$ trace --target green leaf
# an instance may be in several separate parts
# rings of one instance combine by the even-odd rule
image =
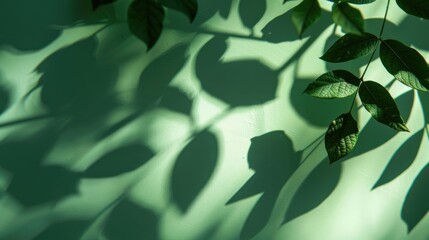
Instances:
[[[383,64],[387,71],[393,75],[397,80],[410,87],[418,90],[425,91],[429,91],[429,68],[423,56],[422,56],[414,49],[406,46],[400,42],[395,40],[385,40],[381,42],[380,51],[380,58]]]
[[[427,19],[429,19],[429,1],[427,0],[396,0],[397,3],[399,7],[407,13],[415,16]]]
[[[160,36],[161,32],[163,28],[163,20],[165,15],[164,10],[160,4],[154,0],[134,0],[130,5],[128,9],[128,25],[130,30],[133,34],[144,42],[147,46],[148,50],[152,48],[155,44]]]
[[[93,10],[94,11],[98,8],[103,5],[109,4],[114,2],[118,0],[92,0],[92,4]]]
[[[344,113],[337,118],[331,122],[325,135],[325,149],[326,149],[331,163],[332,163],[349,154],[353,149],[358,139],[359,131],[357,127],[357,122],[353,118],[352,113]]]
[[[359,10],[355,8],[344,2],[339,2],[341,3],[335,4],[333,5],[332,14],[332,18],[334,22],[335,23],[342,27],[343,32],[359,34],[360,35],[364,33],[364,20]]]
[[[196,0],[160,0],[159,2],[163,5],[167,7],[178,11],[183,13],[184,14],[189,18],[190,22],[193,22],[195,18],[197,12],[198,6],[198,4]]]
[[[375,82],[371,81],[366,81],[361,84],[359,91],[359,95],[362,102],[366,110],[371,114],[373,118],[379,122],[384,124],[396,130],[401,131],[409,131],[404,122],[401,116],[396,104],[394,100],[386,89],[381,85]]]
[[[302,35],[307,29],[309,27],[320,18],[321,14],[321,9],[318,0],[305,0],[292,9],[292,21],[296,28],[300,38]]]
[[[365,33],[362,35],[346,34],[335,42],[326,52],[321,58],[323,60],[329,62],[343,62],[358,58],[367,55],[376,49],[378,42],[378,38],[374,35],[369,33]]]
[[[305,93],[311,96],[321,98],[341,98],[349,96],[356,92],[359,86],[360,80],[351,73],[347,71],[343,70],[333,70],[335,71],[325,73],[319,77],[313,82],[308,85],[304,92]]]
[[[86,178],[100,178],[111,177],[115,176],[132,171],[136,169],[148,161],[154,154],[150,149],[143,145],[135,144],[137,145],[131,145],[119,148],[108,153],[103,156],[83,172],[82,176]]]

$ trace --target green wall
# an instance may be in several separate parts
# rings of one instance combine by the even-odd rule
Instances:
[[[240,7],[238,1],[219,0],[199,1],[198,14],[193,25],[179,12],[168,11],[163,32],[156,46],[147,53],[145,45],[130,33],[125,20],[129,1],[121,1],[92,11],[89,0],[42,1],[2,0],[0,6],[0,239],[26,240],[77,239],[148,239],[179,240],[208,239],[224,240],[247,239],[327,239],[332,240],[429,239],[428,197],[427,189],[428,169],[427,95],[411,91],[399,82],[395,83],[376,57],[365,76],[388,86],[412,133],[398,133],[374,121],[357,101],[354,114],[362,131],[355,151],[339,163],[329,164],[322,138],[331,120],[349,109],[352,99],[330,100],[315,99],[301,93],[309,83],[328,70],[344,68],[356,74],[362,71],[368,59],[339,64],[327,64],[318,58],[342,33],[332,25],[328,11],[323,12],[321,20],[299,39],[287,12],[297,2],[267,1],[265,12],[262,1],[248,1]],[[404,14],[393,1],[390,8],[384,36],[411,44],[429,59],[428,22]],[[368,5],[359,5],[366,19],[367,32],[379,32],[386,3],[380,0]],[[320,1],[326,11],[332,5],[326,1]]]

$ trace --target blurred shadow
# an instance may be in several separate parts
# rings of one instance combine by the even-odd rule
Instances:
[[[297,32],[295,27],[292,22],[291,17],[292,11],[286,11],[286,12],[276,17],[268,23],[265,26],[262,30],[263,35],[262,39],[268,42],[275,43],[287,42],[291,41],[295,41],[300,39]],[[309,37],[313,38],[312,42],[320,36],[332,23],[330,13],[322,9],[322,14],[319,20],[310,27],[305,32],[302,37],[303,39]]]
[[[84,233],[91,224],[93,222],[86,220],[67,220],[65,221],[58,222],[51,225],[46,229],[36,236],[35,236],[33,240],[76,240],[81,238]]]
[[[415,133],[402,144],[400,146],[395,152],[391,159],[390,159],[388,164],[385,168],[382,174],[372,188],[374,189],[388,183],[393,180],[400,175],[411,166],[416,157],[423,139],[424,134],[424,130],[422,129]]]
[[[117,149],[111,151],[107,153],[97,160],[83,172],[81,174],[82,177],[87,178],[101,178],[112,177],[135,170],[144,164],[150,159],[154,156],[154,152],[146,146],[139,144],[133,144],[131,145],[123,146]]]
[[[401,216],[407,225],[408,232],[411,232],[414,228],[419,222],[426,214],[429,210],[429,195],[427,189],[427,185],[429,181],[429,165],[426,165],[421,171],[415,179],[407,194],[404,202],[402,207]]]
[[[10,98],[10,94],[8,90],[5,86],[1,85],[0,86],[0,116],[9,106]],[[1,74],[0,76],[1,78]]]
[[[17,49],[25,51],[41,49],[55,40],[61,34],[60,26],[70,25],[81,19],[87,18],[91,13],[91,6],[90,1],[84,0],[65,0],[61,1],[53,0],[29,1],[25,0],[2,0],[0,11],[0,42],[0,47],[7,46],[11,46]]]
[[[226,62],[222,61],[222,57],[227,49],[226,37],[215,36],[205,44],[199,52],[196,58],[195,68],[196,74],[204,90],[211,95],[233,106],[247,106],[261,104],[274,99],[279,79],[276,71],[270,68],[258,60],[246,60],[230,61]]]
[[[105,102],[109,100],[108,96],[113,94],[112,88],[117,79],[118,71],[117,67],[97,64],[96,57],[96,52],[98,43],[95,37],[90,37],[72,44],[57,51],[50,55],[38,65],[35,71],[43,73],[36,87],[41,87],[41,100],[44,105],[51,112],[55,114],[63,114],[74,117],[76,116],[89,115],[95,118],[102,117],[101,111],[111,107],[106,107]]]
[[[190,96],[189,96],[181,90],[177,88],[173,87],[168,87],[165,91],[165,93],[161,100],[160,105],[161,107],[180,113],[190,116],[192,111],[193,103],[193,101]]]
[[[208,131],[204,131],[195,136],[184,148],[179,155],[174,165],[170,183],[172,200],[184,214],[186,212],[203,189],[210,179],[215,169],[218,159],[219,144],[215,135]]]
[[[283,223],[284,224],[314,209],[324,202],[330,195],[335,189],[340,179],[341,171],[341,164],[329,164],[328,158],[324,158],[321,162],[316,168],[314,168],[304,181],[299,187],[292,200],[286,212],[285,217]]]
[[[249,239],[256,235],[267,223],[272,213],[273,207],[281,189],[296,169],[298,168],[301,152],[295,152],[291,139],[282,131],[274,131],[252,138],[248,154],[248,160],[249,166],[255,173],[226,204],[230,204],[252,196],[258,194],[262,193],[261,197],[253,208],[246,221],[241,232],[241,239]]]
[[[154,212],[135,203],[128,199],[124,199],[116,206],[115,206],[109,215],[103,227],[103,233],[106,238],[110,240],[133,240],[142,239],[155,240],[159,239],[159,235],[158,231],[159,225],[159,217]]]
[[[167,89],[168,85],[183,68],[188,60],[187,52],[188,48],[188,44],[181,44],[175,46],[151,62],[143,71],[140,77],[136,94],[137,96],[137,103],[139,108],[144,109],[151,107],[160,99]]]

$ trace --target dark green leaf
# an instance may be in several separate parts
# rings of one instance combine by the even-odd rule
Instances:
[[[305,0],[292,9],[292,21],[295,26],[300,37],[302,37],[302,35],[307,29],[311,25],[319,19],[321,15],[321,9],[318,0]]]
[[[381,123],[385,124],[394,129],[400,131],[409,131],[404,122],[401,116],[398,108],[394,100],[390,95],[388,91],[381,85],[375,82],[371,81],[366,81],[361,84],[359,91],[359,95],[362,102],[365,108],[372,116],[376,120]]]
[[[92,0],[92,4],[93,10],[95,10],[99,7],[103,5],[109,4],[114,2],[118,0]]]
[[[331,122],[325,135],[325,148],[328,154],[330,162],[332,163],[349,154],[353,149],[358,139],[359,133],[357,126],[357,122],[353,118],[352,113],[346,113],[341,115],[333,121]]]
[[[138,240],[142,239],[155,240],[159,239],[158,229],[158,225],[159,218],[155,213],[127,199],[126,199],[116,205],[110,214],[103,228],[104,235],[110,240]]]
[[[103,156],[83,172],[81,176],[88,178],[99,178],[110,177],[118,175],[124,173],[132,171],[139,167],[145,163],[151,158],[153,157],[154,153],[144,145],[137,144],[119,148],[108,153]]]
[[[128,9],[128,25],[130,30],[133,34],[144,42],[147,46],[148,50],[152,48],[155,44],[160,36],[163,28],[163,20],[165,15],[164,10],[160,4],[154,0],[134,0],[130,5]]]
[[[344,2],[339,2],[341,3],[335,4],[333,5],[332,14],[332,18],[334,22],[335,23],[342,27],[343,32],[348,33],[363,34],[364,32],[364,20],[359,10],[355,8]]]
[[[172,198],[182,212],[186,212],[191,205],[206,185],[213,173],[218,159],[218,142],[216,136],[210,132],[204,132],[197,135],[181,152],[174,166],[171,181]]]
[[[429,19],[429,1],[427,0],[396,0],[397,3],[399,7],[407,13],[415,16],[427,19]]]
[[[346,34],[335,42],[326,52],[321,58],[323,60],[329,62],[343,62],[358,58],[366,55],[374,51],[377,47],[378,39],[375,35],[369,33],[365,33],[362,35]]]
[[[251,29],[260,21],[263,16],[266,10],[266,0],[240,0],[238,8],[240,17],[242,22],[247,28]]]
[[[183,13],[184,14],[189,18],[190,22],[193,22],[197,13],[198,5],[197,1],[195,0],[160,0],[160,3],[165,6]]]
[[[415,179],[409,191],[408,192],[403,205],[401,213],[401,216],[407,225],[408,231],[409,232],[414,228],[427,213],[429,210],[429,195],[427,189],[428,184],[429,180],[429,164],[427,164]]]
[[[429,68],[423,56],[422,56],[414,49],[406,46],[400,42],[395,40],[385,40],[381,42],[380,51],[380,58],[387,71],[392,74],[395,78],[404,84],[412,88],[419,90],[425,91],[429,91]]]
[[[347,71],[343,70],[333,70],[335,71],[325,73],[318,78],[313,82],[305,89],[304,93],[308,94],[311,96],[322,98],[341,98],[349,96],[356,92],[359,86],[360,80],[351,73]]]

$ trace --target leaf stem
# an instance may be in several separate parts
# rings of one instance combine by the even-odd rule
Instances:
[[[359,77],[361,84],[364,80],[364,77],[375,55],[376,51],[378,48],[378,46],[382,40],[381,38],[384,31],[385,25],[390,4],[390,0],[388,0],[387,3],[386,7],[382,24],[378,38],[377,46],[374,49],[364,70],[360,78]],[[359,87],[354,96],[351,106],[349,110],[349,114],[352,110],[357,97],[357,95],[361,85],[359,85]]]

